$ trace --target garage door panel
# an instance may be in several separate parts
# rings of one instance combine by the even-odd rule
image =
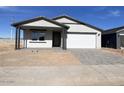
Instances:
[[[67,37],[67,48],[96,48],[96,34],[68,34]]]

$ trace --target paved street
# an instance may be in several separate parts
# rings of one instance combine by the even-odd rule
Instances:
[[[0,85],[124,85],[124,65],[84,65],[80,66],[52,66],[34,67],[6,67],[0,68]]]

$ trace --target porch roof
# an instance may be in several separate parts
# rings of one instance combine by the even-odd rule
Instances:
[[[63,30],[65,28],[55,27],[51,27],[39,26],[20,26],[20,30],[21,29],[27,30],[25,29],[34,30],[44,30],[42,31],[49,30]]]
[[[30,23],[39,21],[40,20],[44,20],[51,23],[56,25],[62,28],[68,29],[70,27],[65,25],[50,19],[43,17],[38,17],[36,18],[30,19],[18,22],[11,24],[12,26],[17,27],[21,27],[22,28],[23,27],[24,28],[23,24],[24,25]],[[30,28],[28,27],[35,28],[42,28],[42,26],[25,26],[25,28]],[[51,28],[49,27],[45,26],[48,28]],[[44,25],[43,29],[45,27]],[[54,28],[53,26],[52,28]]]

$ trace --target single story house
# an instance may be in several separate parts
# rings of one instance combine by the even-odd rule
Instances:
[[[20,22],[13,23],[12,26],[14,26],[16,29],[15,45],[15,49],[19,49],[20,47],[20,31],[23,31],[24,47],[25,48],[45,48],[60,47],[64,49],[71,48],[101,48],[101,36],[102,30],[96,27],[91,25],[77,20],[68,16],[60,16],[58,17],[54,17],[56,18],[49,19],[45,17],[39,17],[22,21]]]
[[[123,27],[119,27],[107,30],[102,33],[102,47],[106,47],[111,48],[120,49],[124,48],[124,25]]]

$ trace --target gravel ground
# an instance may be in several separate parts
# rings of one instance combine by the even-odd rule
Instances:
[[[104,65],[119,64],[124,64],[124,56],[119,55],[108,52],[106,50],[98,49],[71,49],[71,51],[70,49],[71,53],[75,55],[80,61],[83,65]]]

